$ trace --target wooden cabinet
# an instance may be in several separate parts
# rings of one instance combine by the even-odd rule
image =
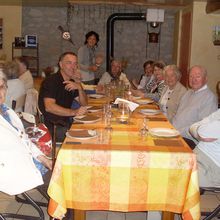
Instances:
[[[26,47],[18,46],[20,47],[15,46],[15,44],[13,41],[12,46],[12,59],[17,56],[23,56],[27,58],[29,65],[29,69],[34,77],[40,76],[39,75],[39,52],[38,47],[39,49],[39,45],[38,43],[36,47]],[[19,50],[21,50],[21,55],[19,54],[18,53]]]

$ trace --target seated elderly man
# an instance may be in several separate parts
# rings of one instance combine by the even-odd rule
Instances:
[[[194,150],[197,156],[199,176],[199,185],[203,187],[220,187],[220,109],[218,110],[202,120],[193,124],[190,128],[190,132],[193,137],[199,142]]]
[[[127,78],[126,74],[122,72],[122,65],[121,61],[117,60],[112,60],[111,64],[111,68],[110,72],[105,72],[100,79],[98,83],[98,85],[104,85],[110,83],[112,81],[116,80],[116,81],[118,80],[123,81],[125,85],[129,85],[130,83],[128,79]]]
[[[217,110],[217,99],[216,97],[207,86],[207,72],[205,68],[201,66],[196,65],[191,68],[189,72],[189,84],[190,88],[181,99],[177,112],[172,121],[174,126],[181,134],[184,138],[193,140],[192,136],[189,133],[189,129],[192,124],[203,119],[205,117]]]
[[[0,137],[1,141],[0,148],[0,191],[4,192],[11,195],[16,195],[31,189],[44,183],[43,182],[42,176],[48,171],[45,167],[52,169],[52,161],[48,159],[28,137],[21,121],[17,114],[5,104],[5,100],[7,89],[7,80],[5,74],[0,70]]]
[[[77,55],[71,52],[65,52],[60,56],[59,63],[59,70],[57,73],[50,76],[45,79],[41,86],[39,94],[39,107],[42,112],[44,117],[44,121],[49,130],[53,135],[53,127],[54,123],[58,124],[56,137],[58,141],[63,141],[66,131],[70,128],[72,121],[72,117],[85,114],[87,110],[86,111],[87,100],[87,96],[84,91],[79,80],[80,76],[78,70]],[[73,101],[77,97],[80,105],[76,110],[71,108]]]

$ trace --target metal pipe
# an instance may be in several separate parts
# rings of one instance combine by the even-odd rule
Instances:
[[[114,56],[114,22],[117,20],[146,20],[146,14],[144,13],[115,13],[111,15],[110,15],[107,21],[107,28],[106,45],[106,70],[108,71],[110,70],[110,66],[111,58],[115,57]]]

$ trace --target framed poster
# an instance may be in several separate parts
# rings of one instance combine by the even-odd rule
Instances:
[[[3,45],[3,20],[4,19],[0,18],[0,49],[2,49]]]

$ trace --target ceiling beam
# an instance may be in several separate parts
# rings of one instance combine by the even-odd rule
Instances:
[[[218,1],[208,1],[206,7],[206,12],[207,14],[214,13],[219,13],[220,11],[220,2]]]
[[[111,0],[107,1],[101,0],[68,0],[69,3],[73,5],[76,4],[83,4],[90,5],[103,4],[108,5],[106,4],[117,5],[130,5],[145,6],[161,8],[179,8],[184,7],[191,1],[186,0],[182,1],[174,0],[176,1],[169,1],[167,0],[162,2],[160,1],[155,1],[137,0]]]

